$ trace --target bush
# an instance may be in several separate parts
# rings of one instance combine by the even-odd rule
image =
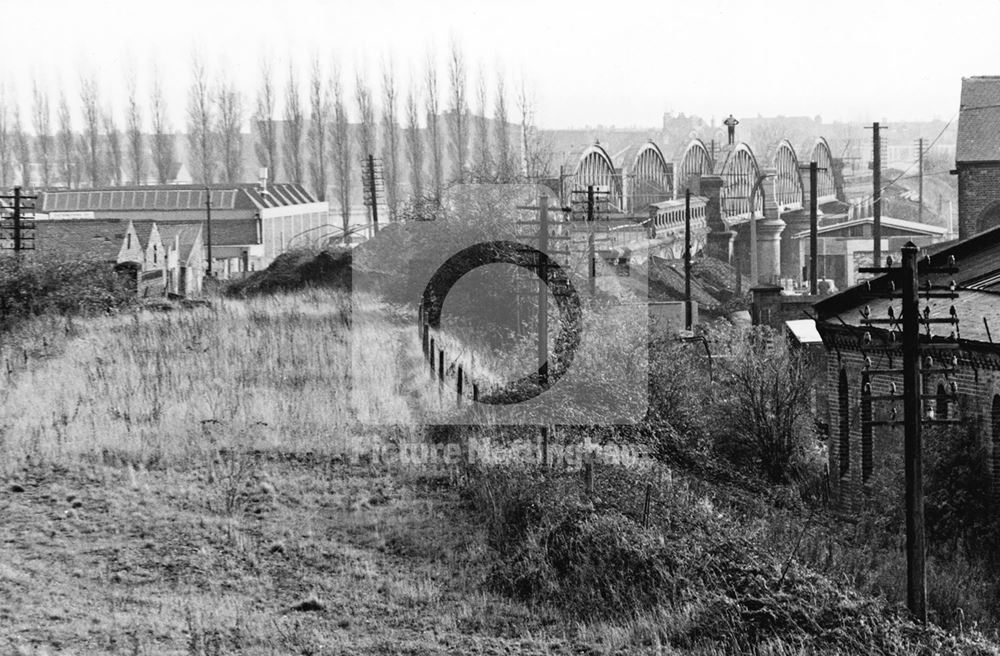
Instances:
[[[107,262],[87,257],[71,257],[40,253],[20,258],[0,256],[0,321],[8,325],[21,319],[48,313],[69,315],[106,313],[132,305],[137,301],[134,286],[126,277],[118,274]]]
[[[514,470],[499,470],[479,477],[469,490],[478,508],[487,514],[487,543],[501,556],[488,577],[488,585],[494,590],[525,601],[539,601],[556,605],[575,618],[626,617],[671,600],[678,590],[673,576],[676,560],[663,541],[620,512],[613,510],[598,512],[592,503],[580,499],[580,481],[571,477],[539,481]]]
[[[765,326],[756,326],[750,329],[728,328],[717,329],[714,341],[722,356],[715,403],[716,443],[721,452],[728,455],[736,462],[755,461],[769,481],[780,484],[809,479],[819,469],[819,442],[811,409],[811,395],[814,388],[814,373],[801,353],[792,350],[784,338]]]
[[[309,287],[325,287],[348,291],[351,287],[351,274],[352,252],[349,248],[336,246],[318,252],[306,249],[291,251],[281,254],[264,270],[255,272],[243,280],[232,281],[226,288],[226,296],[243,297],[294,291]]]

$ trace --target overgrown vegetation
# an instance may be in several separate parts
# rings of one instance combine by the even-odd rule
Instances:
[[[44,314],[89,315],[115,312],[136,304],[135,286],[117,272],[107,262],[83,256],[70,257],[61,255],[41,253],[30,253],[19,258],[12,256],[0,257],[0,329],[7,328],[25,318]]]
[[[538,476],[536,471],[510,468],[479,473],[466,488],[467,498],[486,526],[488,544],[497,556],[486,583],[495,590],[533,604],[557,607],[569,620],[627,623],[638,643],[709,653],[932,654],[968,654],[995,653],[983,636],[974,633],[958,638],[936,628],[923,629],[907,620],[904,610],[847,588],[797,561],[794,548],[786,542],[768,550],[753,526],[743,523],[733,500],[698,491],[693,480],[672,476],[668,485],[658,485],[647,527],[643,527],[642,494],[649,476],[615,468],[601,468],[595,500],[586,498],[577,475]]]

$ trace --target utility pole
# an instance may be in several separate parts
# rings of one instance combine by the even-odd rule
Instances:
[[[207,256],[207,275],[212,278],[213,272],[212,233],[211,232],[211,190],[206,185],[205,189],[206,197],[206,234]]]
[[[377,200],[376,187],[375,164],[373,155],[368,154],[368,174],[369,192],[372,198],[371,209],[371,217],[373,228],[373,233],[377,234],[378,230],[378,221]]]
[[[810,224],[810,259],[809,268],[810,294],[814,296],[818,294],[817,262],[818,262],[818,201],[817,197],[818,183],[818,163],[814,161],[809,164],[810,194],[810,204],[809,208]]]
[[[593,185],[589,185],[587,191],[587,215],[588,237],[588,271],[589,289],[592,300],[596,294],[596,255],[594,230],[595,208],[595,190]]]
[[[880,122],[873,122],[871,128],[873,132],[873,159],[872,164],[873,186],[873,227],[872,231],[873,243],[873,267],[881,267],[881,198],[882,194],[881,185],[881,144],[880,131],[888,126],[880,126]]]
[[[921,390],[919,364],[919,312],[917,260],[917,247],[909,242],[902,248],[902,281],[904,436],[907,578],[907,593],[908,607],[921,621],[926,622],[926,586],[924,528],[924,510],[922,480],[922,440],[920,419],[921,403]]]
[[[691,191],[688,187],[685,191],[685,239],[684,262],[685,286],[685,329],[689,331],[692,330],[693,318],[691,294],[691,241],[690,237],[691,231]]]
[[[537,349],[539,386],[544,389],[548,383],[548,274],[548,268],[545,258],[540,258],[538,264],[538,297]],[[548,254],[548,197],[545,193],[539,197],[539,217],[538,250],[543,254]],[[548,454],[549,428],[544,424],[541,428],[541,441],[543,470],[548,468]],[[592,198],[592,186],[590,194]]]
[[[22,234],[21,211],[21,187],[15,185],[13,199],[13,250],[18,255],[22,249]]]
[[[21,186],[15,186],[11,195],[0,195],[0,243],[6,245],[0,247],[11,250],[17,255],[26,250],[33,250],[35,246],[35,239],[34,235],[35,223],[33,219],[35,207],[34,202],[38,196],[23,194]]]
[[[923,218],[923,166],[924,152],[923,147],[924,139],[919,137],[918,142],[918,222],[922,222]]]
[[[876,375],[896,376],[902,374],[903,422],[897,421],[895,407],[890,420],[861,419],[864,426],[904,426],[905,517],[907,568],[907,605],[914,618],[924,624],[927,620],[926,593],[926,555],[924,521],[924,499],[922,477],[922,424],[963,424],[960,418],[939,418],[923,410],[924,400],[938,402],[942,395],[922,393],[922,375],[942,375],[950,378],[956,373],[957,359],[953,355],[950,366],[935,366],[931,357],[927,357],[925,366],[921,366],[921,353],[959,349],[959,320],[953,304],[948,317],[931,317],[930,299],[948,298],[954,301],[958,296],[954,281],[949,285],[934,285],[928,280],[921,290],[918,274],[957,273],[953,255],[945,267],[932,267],[928,256],[924,261],[925,266],[918,272],[918,249],[911,241],[902,248],[902,267],[892,267],[891,256],[885,267],[861,267],[858,272],[886,274],[886,291],[872,292],[873,281],[867,282],[869,298],[901,299],[901,308],[899,316],[894,315],[890,304],[888,318],[872,318],[869,305],[863,309],[861,323],[866,326],[885,325],[888,332],[884,345],[875,345],[870,332],[865,332],[862,341],[862,354],[866,349],[891,353],[899,351],[902,357],[902,369],[872,369],[870,357],[866,356],[863,371],[869,381]],[[891,383],[891,394],[873,395],[871,382],[867,382],[862,391],[862,403],[889,401],[894,404],[900,399],[895,383]],[[954,328],[949,339],[932,341],[932,324],[949,324]],[[957,401],[957,383],[951,380],[951,391],[942,397],[952,402]],[[922,315],[919,306],[921,293],[928,303]],[[920,333],[921,325],[927,330],[927,340],[922,345]],[[902,333],[902,345],[895,339],[900,329]]]

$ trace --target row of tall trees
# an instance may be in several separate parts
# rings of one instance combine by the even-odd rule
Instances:
[[[257,165],[267,168],[270,179],[305,184],[321,199],[335,200],[346,227],[352,205],[358,202],[363,158],[372,155],[381,160],[386,204],[392,217],[406,197],[437,202],[448,185],[467,182],[503,182],[546,175],[545,158],[539,158],[532,104],[523,87],[517,97],[521,125],[511,123],[504,77],[498,74],[491,90],[482,68],[471,94],[466,57],[455,43],[449,50],[444,85],[439,82],[438,61],[429,56],[423,71],[402,90],[393,64],[384,65],[376,85],[358,68],[349,93],[337,61],[325,73],[318,58],[312,62],[305,85],[293,65],[279,88],[270,60],[262,63],[252,104],[225,73],[214,75],[199,57],[192,58],[184,131],[188,169],[195,183],[234,182],[256,179],[256,171],[246,171],[245,144],[252,142]],[[45,85],[32,85],[30,125],[26,125],[18,102],[0,89],[0,182],[5,187],[19,180],[28,185],[86,187],[172,181],[178,165],[177,136],[159,73],[154,70],[148,99],[141,98],[134,73],[127,78],[123,125],[104,98],[96,77],[82,76],[75,104],[62,90],[54,106]],[[244,132],[248,124],[252,135],[248,141]]]

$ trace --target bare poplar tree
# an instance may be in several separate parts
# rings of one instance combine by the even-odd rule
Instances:
[[[290,181],[299,184],[304,181],[305,159],[303,151],[303,141],[305,126],[305,117],[302,105],[298,79],[295,73],[294,66],[290,65],[286,90],[285,105],[284,137],[283,141],[286,176]]]
[[[332,76],[333,114],[333,127],[331,137],[331,161],[333,169],[334,183],[334,191],[338,201],[341,213],[344,243],[348,243],[348,232],[350,225],[350,207],[352,161],[349,119],[341,77],[339,69],[335,63]]]
[[[152,158],[158,181],[161,185],[170,182],[171,170],[174,164],[174,140],[169,121],[166,104],[163,94],[161,82],[158,74],[154,74],[154,79],[151,106],[152,138]]]
[[[502,73],[498,72],[496,82],[496,95],[494,105],[494,139],[496,146],[496,164],[497,178],[499,182],[509,182],[513,180],[516,174],[516,166],[513,160],[513,153],[508,126],[508,118],[505,83]]]
[[[488,100],[485,74],[481,69],[476,90],[477,104],[477,111],[473,119],[474,123],[474,150],[475,162],[473,168],[476,178],[481,181],[493,180],[493,157],[491,151],[489,124],[486,114]]]
[[[115,186],[121,186],[124,161],[124,156],[121,131],[119,131],[112,108],[107,107],[102,116],[102,120],[106,141],[106,160],[110,181]]]
[[[432,194],[436,202],[440,203],[443,190],[444,168],[442,139],[440,123],[440,103],[436,65],[432,57],[428,57],[426,79],[426,98],[427,132],[431,171]]]
[[[7,92],[6,85],[0,84],[0,188],[6,189],[9,185],[13,145],[11,135],[11,127],[9,121],[9,113],[7,105]]]
[[[264,59],[261,64],[260,83],[254,117],[254,128],[257,135],[255,150],[260,166],[268,168],[268,175],[271,180],[277,179],[278,170],[278,139],[274,117],[276,100],[273,76],[269,59]]]
[[[51,112],[48,91],[39,84],[37,79],[33,83],[33,126],[36,138],[36,148],[39,161],[42,187],[50,186],[50,176],[52,165],[52,154]]]
[[[528,94],[523,79],[517,101],[521,116],[521,141],[522,175],[529,180],[535,180],[549,176],[551,166],[552,150],[543,146],[539,138],[534,121],[534,103],[532,97]]]
[[[468,153],[469,129],[467,91],[467,77],[464,56],[457,42],[453,42],[451,48],[448,71],[450,87],[450,102],[448,127],[451,141],[453,159],[452,166],[452,181],[464,182],[466,178],[466,169],[468,162]]]
[[[235,183],[241,180],[243,173],[243,160],[242,127],[244,119],[243,101],[240,93],[231,80],[224,80],[218,85],[216,102],[218,113],[218,133],[223,169],[223,179],[229,183]]]
[[[391,60],[383,67],[382,84],[382,122],[383,132],[382,136],[383,144],[382,150],[383,176],[387,202],[391,220],[395,220],[397,207],[398,195],[399,129],[397,110],[397,91],[394,68]]]
[[[100,133],[100,116],[99,93],[96,80],[92,75],[81,78],[81,107],[83,115],[83,138],[81,143],[83,150],[90,187],[97,187],[101,185],[103,177],[101,162]]]
[[[313,190],[319,200],[325,200],[328,188],[327,156],[328,126],[331,112],[329,90],[324,82],[318,59],[314,59],[312,64],[310,84],[310,106],[311,112],[309,130],[310,161],[309,166]]]
[[[357,137],[360,157],[366,160],[368,155],[375,155],[375,147],[377,136],[377,130],[375,122],[375,108],[371,89],[368,85],[361,70],[357,69],[355,79],[355,98],[358,111],[359,127]]]
[[[64,184],[68,187],[74,186],[74,166],[76,158],[75,136],[72,127],[72,116],[67,98],[64,92],[60,94],[59,106],[57,114],[58,130],[57,138],[58,142],[57,155],[61,167],[60,174],[62,175]]]
[[[420,114],[416,92],[412,86],[407,94],[406,109],[406,123],[405,132],[407,164],[410,170],[410,186],[411,196],[415,202],[420,202],[423,196],[423,181],[424,145],[420,127]]]
[[[128,77],[127,84],[127,95],[126,135],[131,182],[136,185],[143,184],[145,168],[144,136],[142,129],[142,114],[138,99],[137,86],[135,74],[131,72]]]
[[[212,103],[212,92],[207,70],[202,60],[196,55],[192,60],[192,79],[188,100],[188,126],[189,160],[193,180],[197,183],[210,184],[214,181],[214,166],[215,160],[213,130],[214,121]]]
[[[29,137],[24,128],[21,117],[20,107],[18,103],[15,103],[13,113],[13,124],[14,140],[17,153],[17,159],[21,170],[20,181],[21,185],[30,187],[31,181],[30,175],[32,154]]]

